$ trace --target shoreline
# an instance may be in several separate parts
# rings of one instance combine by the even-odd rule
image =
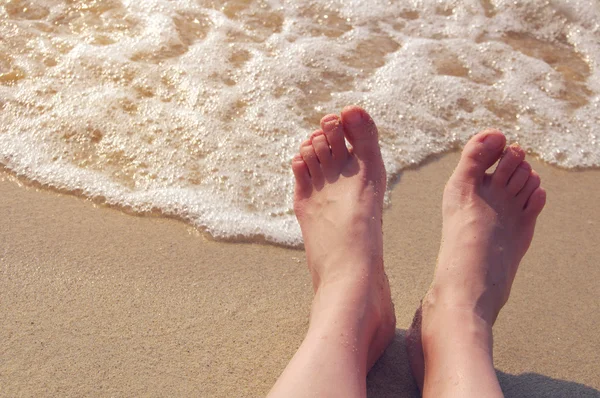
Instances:
[[[0,387],[5,395],[137,395],[264,396],[299,346],[307,327],[312,291],[303,251],[269,244],[214,241],[183,222],[170,218],[129,214],[73,195],[43,190],[0,176],[0,218],[5,226],[0,229],[0,300],[1,340]],[[510,298],[495,326],[495,363],[506,396],[600,396],[600,379],[595,365],[600,361],[600,337],[596,334],[600,319],[600,270],[597,266],[600,248],[600,203],[593,199],[600,196],[600,170],[565,170],[530,159],[548,193],[548,204],[540,218],[532,246],[522,263]],[[432,157],[421,166],[403,171],[392,188],[390,204],[384,212],[384,258],[398,318],[396,339],[368,376],[370,397],[413,396],[417,393],[408,369],[402,335],[431,279],[439,245],[441,226],[440,204],[443,187],[458,158],[457,152]]]

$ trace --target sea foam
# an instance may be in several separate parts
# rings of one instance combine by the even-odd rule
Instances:
[[[479,129],[490,126],[501,128],[509,138],[547,162],[565,168],[600,166],[599,122],[600,4],[587,1],[516,2],[512,1],[306,1],[112,0],[78,1],[56,0],[9,0],[0,9],[0,163],[18,175],[58,189],[70,191],[136,212],[154,212],[181,218],[219,238],[262,238],[285,245],[298,245],[302,239],[292,211],[293,181],[289,164],[300,143],[318,126],[319,118],[352,103],[362,105],[373,115],[380,129],[382,151],[389,176],[434,154],[457,148]]]

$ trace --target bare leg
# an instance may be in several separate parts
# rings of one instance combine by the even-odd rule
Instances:
[[[407,334],[407,344],[412,371],[425,397],[501,397],[502,393],[493,367],[492,350],[492,326],[502,307],[507,302],[517,269],[531,242],[537,217],[544,207],[546,195],[540,184],[540,177],[524,159],[524,152],[516,145],[505,149],[506,139],[498,130],[487,130],[476,135],[466,145],[458,165],[445,189],[443,200],[443,225],[442,242],[433,282],[423,301]],[[486,170],[502,157],[494,174],[486,174]]]
[[[295,199],[295,211],[301,227],[315,293],[308,332],[302,344],[270,392],[269,397],[319,397],[323,396],[366,397],[366,374],[393,338],[395,330],[395,317],[388,282],[383,268],[382,231],[381,223],[383,198],[386,186],[386,175],[379,148],[377,130],[373,121],[365,111],[357,107],[346,107],[339,118],[335,114],[324,117],[321,122],[322,130],[317,131],[301,145],[300,154],[293,159],[292,166],[296,180]],[[345,146],[344,137],[353,145],[351,151]]]

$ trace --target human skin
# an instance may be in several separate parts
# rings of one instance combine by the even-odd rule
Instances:
[[[493,365],[493,347],[492,327],[501,309],[507,301],[520,262],[531,244],[537,218],[545,205],[546,195],[539,176],[524,159],[526,153],[517,145],[506,146],[506,139],[500,131],[490,129],[473,136],[463,150],[459,163],[445,188],[442,205],[443,222],[442,241],[433,281],[407,333],[407,346],[412,371],[424,397],[503,397]],[[493,173],[485,172],[500,159]]]
[[[329,115],[322,119],[321,128],[304,141],[292,163],[296,184],[294,201],[296,214],[302,230],[308,262],[315,292],[308,332],[300,347],[270,392],[269,397],[366,396],[366,374],[394,337],[395,317],[388,283],[383,266],[382,209],[387,177],[379,149],[377,130],[371,117],[361,108],[352,106],[343,109],[341,116]],[[407,334],[407,345],[412,371],[425,397],[503,396],[493,367],[492,344],[492,325],[506,301],[520,261],[530,245],[536,220],[545,203],[545,192],[540,186],[540,178],[524,160],[524,153],[517,145],[505,148],[506,138],[498,130],[487,130],[474,136],[466,145],[457,168],[446,186],[443,201],[443,237],[434,280],[422,303]],[[485,173],[500,157],[499,165],[492,174]],[[353,146],[347,148],[344,138]]]
[[[294,201],[295,212],[301,227],[315,294],[311,312],[309,330],[300,347],[270,392],[268,397],[366,397],[366,374],[392,340],[395,332],[395,317],[388,281],[383,268],[382,211],[386,182],[386,175],[378,144],[378,133],[373,120],[361,107],[345,107],[340,116],[328,115],[321,120],[321,128],[301,144],[299,153],[291,162],[296,181]],[[344,138],[352,145],[352,149],[347,148]]]

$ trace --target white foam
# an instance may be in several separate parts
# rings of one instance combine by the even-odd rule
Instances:
[[[353,102],[364,106],[371,112],[379,125],[385,163],[390,175],[429,156],[462,145],[475,131],[488,126],[500,127],[513,140],[546,161],[565,168],[600,166],[598,95],[600,91],[598,34],[600,6],[583,0],[543,4],[507,1],[403,2],[373,1],[304,1],[291,4],[278,0],[224,3],[214,8],[211,1],[112,1],[77,4],[61,0],[23,1],[0,6],[0,117],[0,162],[16,173],[45,184],[141,212],[158,211],[184,219],[220,238],[262,236],[271,241],[295,246],[302,239],[291,209],[293,185],[289,162],[301,141],[316,127],[320,117]]]

